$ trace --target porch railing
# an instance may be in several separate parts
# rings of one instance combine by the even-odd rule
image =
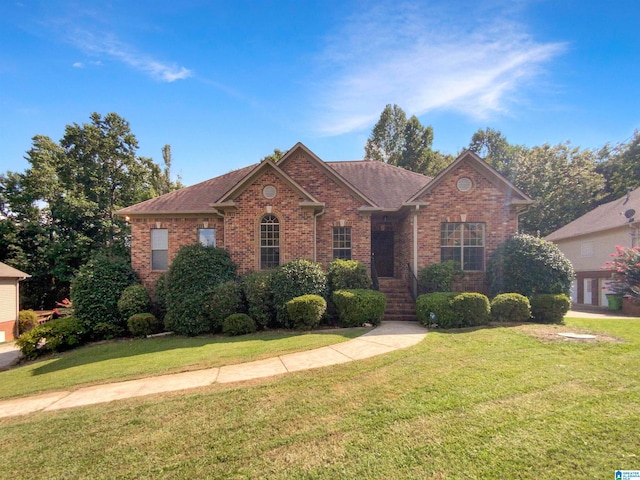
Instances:
[[[415,302],[419,294],[419,284],[418,279],[414,273],[409,263],[407,263],[408,279],[408,284],[410,293],[414,302]]]
[[[375,291],[379,290],[379,283],[378,276],[375,264],[375,258],[373,253],[371,253],[371,274],[372,286]]]

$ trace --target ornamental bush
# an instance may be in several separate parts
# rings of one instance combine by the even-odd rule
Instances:
[[[570,300],[565,294],[539,294],[541,295],[536,295],[531,298],[531,310],[533,321],[540,323],[562,323],[565,315],[569,309],[571,304]]]
[[[242,291],[246,305],[247,313],[255,322],[258,328],[264,329],[274,324],[275,320],[275,308],[274,310],[271,289],[271,281],[272,271],[265,271],[263,272],[254,272],[244,275],[241,280]]]
[[[305,295],[296,297],[286,303],[287,312],[293,328],[300,329],[311,329],[319,324],[321,319],[327,308],[327,303],[325,299],[318,295]]]
[[[33,329],[38,325],[38,315],[33,310],[29,309],[30,310],[23,310],[19,311],[18,318],[18,330],[20,335]]]
[[[524,234],[518,234],[499,245],[489,261],[487,267],[487,275],[492,296],[510,292],[519,293],[530,298],[536,294],[562,294],[569,295],[574,273],[572,265],[555,244],[533,236]]]
[[[82,324],[93,340],[105,339],[105,332],[125,331],[126,321],[118,309],[118,301],[123,291],[128,287],[138,282],[137,276],[130,265],[128,259],[116,256],[100,255],[81,267],[78,273],[71,283],[71,297],[74,310],[74,315]]]
[[[329,265],[327,272],[327,281],[330,294],[337,290],[350,289],[370,289],[372,284],[370,277],[364,264],[355,260],[334,259]]]
[[[234,313],[243,313],[242,290],[240,284],[233,280],[229,280],[213,287],[206,298],[204,306],[207,312],[210,323],[210,330],[214,332],[221,330],[223,320]]]
[[[129,318],[127,323],[130,334],[135,337],[145,337],[162,331],[163,324],[151,313],[139,313],[133,315]]]
[[[129,319],[132,315],[149,312],[151,308],[151,300],[147,290],[142,284],[135,284],[124,289],[118,301],[117,306],[123,318]]]
[[[81,345],[85,341],[86,335],[81,321],[73,317],[64,317],[47,322],[37,326],[19,337],[16,341],[17,346],[19,347],[23,356],[27,359],[32,360],[49,353],[65,351]]]
[[[531,309],[529,299],[521,294],[513,293],[504,293],[496,296],[491,302],[491,317],[493,321],[500,322],[515,322],[519,323],[531,320]]]
[[[416,299],[416,315],[420,323],[425,326],[429,326],[434,324],[442,328],[450,328],[454,326],[455,322],[455,316],[451,308],[451,303],[458,293],[450,292],[434,292],[421,295]]]
[[[211,331],[211,325],[206,305],[206,300],[216,286],[226,281],[234,279],[237,268],[227,251],[221,248],[204,246],[198,243],[193,245],[185,246],[180,249],[168,270],[166,282],[167,314],[165,318],[165,327],[179,334],[194,336]]]
[[[379,325],[382,320],[386,306],[386,298],[384,294],[378,291],[363,289],[353,289],[349,290],[338,290],[333,293],[332,298],[337,310],[340,325],[344,327],[354,327],[361,326],[366,323],[374,325]]]
[[[238,313],[228,316],[222,323],[222,330],[225,335],[235,336],[253,333],[256,331],[256,325],[252,318],[246,314],[242,313]]]
[[[456,319],[456,327],[467,327],[471,326],[488,325],[490,318],[490,303],[487,297],[481,293],[471,292],[459,293],[454,297],[451,303],[451,307]]]
[[[292,326],[288,314],[286,306],[286,302],[296,297],[308,294],[318,295],[324,297],[326,294],[326,288],[327,284],[326,275],[319,264],[303,259],[298,259],[282,265],[277,268],[272,274],[271,281],[271,294],[276,314],[276,322],[277,326],[290,328]]]
[[[431,264],[421,269],[418,274],[418,280],[421,292],[429,293],[438,292],[451,292],[453,289],[453,284],[457,277],[463,276],[459,263],[452,260],[448,260],[441,263],[437,263]]]
[[[164,320],[167,310],[167,272],[163,272],[156,280],[154,287],[154,293],[152,301],[152,310],[157,318],[160,320]]]
[[[607,261],[602,268],[612,272],[612,280],[608,285],[608,289],[612,293],[629,296],[635,298],[640,298],[640,247],[627,248],[620,246],[616,246],[616,252],[612,254],[613,260]]]

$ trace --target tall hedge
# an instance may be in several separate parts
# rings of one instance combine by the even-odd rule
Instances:
[[[215,247],[206,247],[198,244],[181,247],[171,264],[167,273],[166,284],[167,313],[165,319],[165,326],[171,329],[176,333],[191,336],[198,335],[210,331],[211,327],[206,306],[206,300],[217,285],[235,278],[237,268],[226,250]]]
[[[71,298],[75,311],[74,315],[93,339],[108,338],[119,332],[124,332],[127,319],[123,318],[118,308],[118,301],[123,291],[129,286],[139,282],[127,259],[115,256],[100,255],[81,267],[78,273],[71,283]]]
[[[336,290],[351,289],[370,289],[372,282],[365,265],[359,261],[353,260],[335,259],[329,265],[327,272],[327,277],[328,287],[330,294]]]
[[[237,313],[244,313],[244,306],[242,300],[242,289],[240,283],[233,280],[229,280],[213,287],[205,300],[206,313],[209,319],[211,331],[217,332],[222,330],[223,322],[228,316]]]
[[[241,280],[242,291],[247,307],[247,314],[254,320],[257,327],[263,329],[273,325],[275,321],[275,311],[273,304],[271,285],[272,271],[264,271],[262,272],[254,272],[244,275]]]
[[[128,320],[132,315],[144,313],[149,313],[151,309],[151,300],[147,290],[142,284],[136,284],[128,287],[123,291],[118,301],[117,306],[123,318],[128,321]]]
[[[556,245],[543,239],[525,234],[518,234],[499,245],[489,261],[487,267],[487,273],[492,297],[501,293],[519,293],[530,298],[536,294],[570,294],[571,283],[574,277],[574,271],[570,262],[559,249]]]
[[[319,264],[303,259],[298,259],[282,265],[273,272],[271,279],[271,290],[273,302],[276,313],[276,321],[279,326],[288,327],[292,326],[287,312],[286,303],[290,300],[296,297],[309,294],[319,295],[325,298],[327,284],[326,275]]]

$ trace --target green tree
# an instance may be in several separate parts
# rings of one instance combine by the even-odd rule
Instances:
[[[387,105],[382,112],[365,145],[365,159],[379,161],[398,166],[409,170],[427,175],[435,176],[440,170],[453,161],[451,156],[444,155],[432,150],[433,130],[431,126],[424,127],[415,115],[407,119],[406,113],[398,105]]]
[[[275,163],[277,163],[286,153],[286,152],[276,148],[275,147],[273,153],[264,157],[260,160],[262,162],[266,160],[269,160]]]
[[[50,307],[55,300],[68,296],[69,282],[81,266],[91,258],[94,252],[105,249],[128,255],[129,228],[124,220],[114,215],[118,209],[153,197],[176,185],[167,181],[169,164],[164,173],[151,159],[136,156],[138,144],[126,120],[114,113],[103,116],[93,112],[90,123],[67,125],[62,139],[57,143],[45,136],[35,135],[26,157],[30,167],[23,173],[8,172],[0,177],[0,230],[8,234],[0,243],[0,259],[32,275],[22,288],[29,307]]]
[[[604,202],[612,201],[622,197],[629,191],[640,187],[640,131],[636,130],[633,135],[630,141],[626,143],[621,143],[613,147],[607,145],[599,152],[600,160],[597,167],[597,172],[603,176],[606,182],[605,187],[605,195],[602,200]]]
[[[484,130],[480,129],[473,134],[471,141],[469,145],[469,149],[483,158],[506,178],[513,182],[514,174],[518,159],[525,151],[524,147],[510,144],[500,131],[488,127]]]

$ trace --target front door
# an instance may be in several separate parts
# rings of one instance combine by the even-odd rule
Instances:
[[[380,277],[394,277],[394,231],[374,231],[372,234],[372,241],[371,250],[374,258],[374,262],[377,274]]]

